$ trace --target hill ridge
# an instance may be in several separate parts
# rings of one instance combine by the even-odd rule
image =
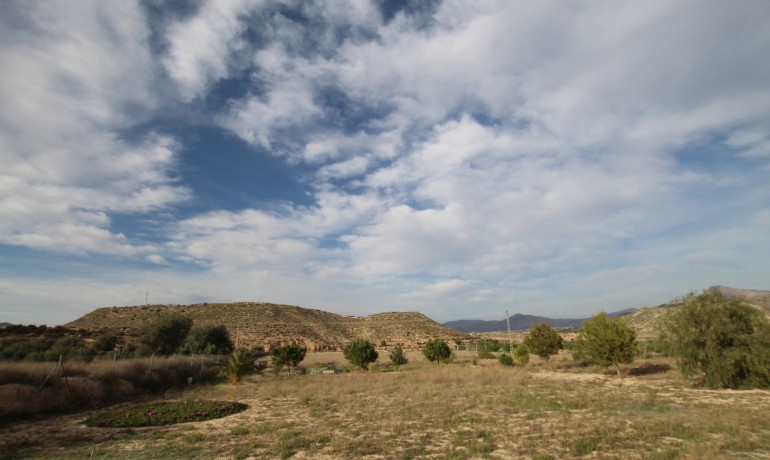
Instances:
[[[154,305],[115,307],[101,307],[65,325],[70,328],[107,331],[126,337],[136,337],[142,325],[155,315],[169,311],[178,312],[193,319],[193,326],[225,324],[235,344],[246,347],[262,346],[267,350],[277,345],[293,342],[304,344],[311,351],[337,351],[353,339],[364,338],[379,344],[383,341],[389,344],[402,343],[407,348],[417,348],[432,338],[440,338],[450,341],[466,341],[469,337],[465,334],[441,325],[419,312],[385,312],[364,316],[341,315],[318,309],[287,305],[259,302],[234,302],[230,303],[209,303],[185,305]]]

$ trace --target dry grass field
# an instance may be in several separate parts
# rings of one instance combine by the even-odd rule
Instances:
[[[528,367],[507,368],[492,360],[473,362],[474,352],[459,352],[453,364],[437,365],[425,362],[418,353],[410,353],[410,363],[397,373],[383,366],[379,372],[354,371],[348,374],[281,377],[254,374],[243,385],[203,385],[164,395],[163,399],[194,398],[236,399],[251,405],[245,412],[214,421],[181,424],[158,428],[112,429],[86,427],[83,422],[93,411],[10,424],[0,428],[0,458],[118,458],[314,458],[325,459],[348,458],[396,459],[423,458],[459,459],[472,458],[612,458],[637,459],[770,458],[770,391],[697,390],[680,378],[672,363],[663,358],[646,358],[627,368],[629,375],[621,380],[598,369],[575,367],[567,351],[558,356],[554,373],[535,356]],[[332,362],[346,364],[340,353],[310,353],[303,366]]]

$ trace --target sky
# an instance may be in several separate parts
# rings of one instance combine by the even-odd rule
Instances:
[[[388,311],[418,311],[437,321],[505,318],[505,311],[553,317],[586,317],[599,311],[656,305],[713,285],[770,290],[770,2],[765,0],[537,1],[511,0],[419,1],[91,0],[49,1],[5,0],[0,23],[0,322],[60,325],[102,306],[248,301],[288,304],[359,316]]]

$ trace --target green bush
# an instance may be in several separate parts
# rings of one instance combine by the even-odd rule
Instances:
[[[399,344],[390,352],[389,357],[393,365],[395,365],[397,370],[399,370],[401,365],[404,365],[408,363],[408,360],[401,344]]]
[[[363,339],[358,339],[346,345],[343,349],[343,356],[352,364],[359,367],[363,370],[367,369],[369,364],[374,362],[378,359],[378,355],[373,344],[367,340]]]
[[[448,361],[451,357],[452,353],[446,342],[440,339],[432,339],[428,341],[423,349],[423,354],[429,361],[439,363]]]
[[[271,353],[273,366],[277,369],[287,366],[290,373],[291,369],[297,367],[301,361],[303,361],[306,355],[307,349],[298,345],[299,344],[290,343],[292,344],[282,345],[274,348]]]
[[[770,388],[770,325],[761,312],[748,305],[741,299],[728,299],[721,294],[704,292],[698,296],[692,293],[680,300],[681,306],[668,315],[662,339],[667,343],[671,354],[677,358],[679,369],[685,377],[693,377],[703,372],[705,385],[715,388]]]
[[[177,313],[161,313],[147,323],[141,328],[139,340],[141,345],[145,346],[144,350],[149,350],[153,353],[164,355],[169,355],[173,353],[181,346],[188,334],[192,326],[192,319],[181,314]]]
[[[233,344],[227,329],[224,325],[207,325],[192,328],[185,340],[181,348],[182,352],[188,354],[228,354],[232,352],[234,348]]]
[[[517,364],[524,366],[529,363],[529,350],[525,343],[521,343],[514,348],[514,359]]]
[[[551,370],[553,371],[551,356],[558,353],[563,347],[562,338],[559,334],[546,323],[542,323],[533,326],[524,341],[530,352],[542,358],[547,359]]]
[[[478,351],[478,358],[481,359],[496,359],[495,355],[491,352],[485,349],[482,349]]]
[[[611,319],[605,312],[596,315],[584,323],[575,342],[575,356],[590,363],[605,367],[615,366],[619,378],[621,375],[620,364],[632,363],[638,351],[636,340],[636,332],[627,325],[623,319],[619,318]]]
[[[254,368],[253,360],[249,358],[248,354],[242,350],[236,350],[228,357],[228,364],[226,368],[226,374],[231,383],[235,384],[239,384],[243,377],[253,372]]]
[[[506,354],[501,354],[498,359],[499,363],[505,366],[512,366],[514,365],[514,361],[512,357],[510,355]]]

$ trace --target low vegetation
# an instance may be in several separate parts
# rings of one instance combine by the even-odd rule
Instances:
[[[740,299],[728,299],[718,292],[704,292],[698,295],[691,293],[680,300],[681,307],[669,314],[663,334],[669,353],[676,357],[679,369],[685,377],[701,379],[706,386],[714,388],[770,388],[770,325],[764,315]]]
[[[85,420],[87,426],[117,428],[154,426],[167,425],[188,422],[198,422],[216,419],[244,411],[248,406],[242,403],[229,401],[191,400],[187,401],[166,401],[128,405],[98,413]]]
[[[551,369],[553,368],[551,357],[559,352],[563,347],[563,342],[562,338],[552,327],[545,323],[541,323],[533,326],[524,341],[530,353],[532,353],[547,360]]]
[[[368,368],[369,364],[376,362],[378,358],[378,353],[375,349],[374,344],[367,340],[363,339],[359,339],[351,342],[343,348],[343,355],[350,363],[364,370]]]
[[[428,361],[434,362],[437,364],[444,362],[448,362],[452,356],[452,352],[448,345],[442,339],[432,339],[427,341],[423,349],[423,354]]]
[[[603,367],[615,366],[618,378],[621,376],[620,364],[631,364],[638,353],[635,331],[626,325],[625,321],[620,318],[611,319],[606,313],[602,312],[586,321],[580,330],[575,345],[575,358],[580,360]]]

